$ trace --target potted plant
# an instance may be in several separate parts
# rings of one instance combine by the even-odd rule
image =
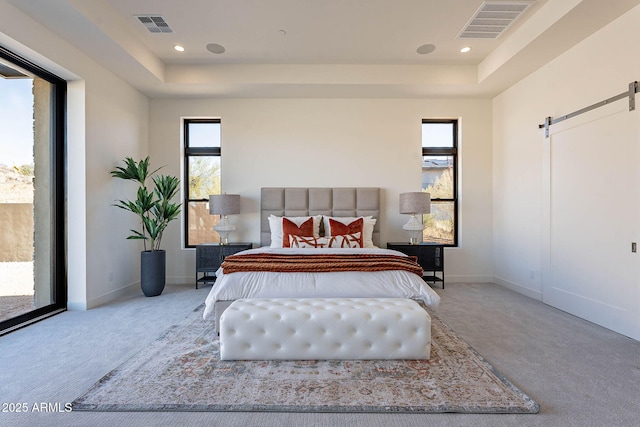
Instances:
[[[141,287],[145,296],[156,296],[161,294],[164,288],[166,279],[166,252],[160,248],[163,233],[169,223],[179,216],[181,204],[170,201],[179,191],[179,179],[169,175],[159,175],[153,176],[159,169],[149,172],[149,156],[138,162],[129,157],[124,159],[124,167],[118,166],[110,172],[113,177],[134,181],[138,183],[137,195],[135,201],[125,200],[119,200],[113,205],[131,212],[138,216],[140,220],[140,230],[131,230],[132,234],[126,239],[143,240],[144,244],[144,250],[141,254]],[[148,189],[146,181],[149,177],[153,182],[153,187]]]

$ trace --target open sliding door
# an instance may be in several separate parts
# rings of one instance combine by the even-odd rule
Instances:
[[[27,60],[16,55],[0,46],[0,335],[66,309],[64,169],[66,82]]]
[[[640,244],[640,114],[638,110],[630,112],[626,101],[618,101],[553,126],[549,138],[545,140],[545,167],[544,176],[546,189],[545,226],[543,244],[543,302],[640,341],[640,252],[632,252],[632,243]]]

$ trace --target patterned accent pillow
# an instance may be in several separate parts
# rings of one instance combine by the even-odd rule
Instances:
[[[283,231],[283,218],[285,217],[280,216],[269,215],[268,220],[271,240],[270,247],[275,248],[282,248],[284,240]],[[320,226],[322,222],[322,215],[318,215],[314,216],[294,217],[286,217],[289,220],[295,223],[296,225],[301,224],[311,218],[313,218],[313,236],[320,237]]]
[[[351,234],[339,235],[329,237],[329,242],[328,247],[335,248],[362,248],[362,233],[360,232]]]
[[[358,247],[363,247],[362,234],[364,230],[364,222],[363,218],[359,218],[356,220],[348,224],[342,223],[331,218],[329,219],[330,231],[330,235],[333,236],[348,235],[352,235],[359,234],[360,238]]]
[[[283,234],[283,243],[282,247],[290,247],[290,235],[310,237],[313,237],[314,233],[314,227],[313,218],[311,217],[299,226],[295,223],[287,218],[282,218]]]
[[[330,223],[330,219],[333,219],[344,224],[348,224],[360,218],[363,218],[364,225],[363,226],[363,247],[368,248],[374,248],[378,247],[373,243],[373,234],[375,226],[377,220],[371,216],[355,217],[337,217],[323,216],[322,221],[324,228],[326,237],[331,235]]]
[[[293,235],[289,235],[289,241],[290,247],[299,248],[323,248],[328,247],[330,238],[322,237],[312,237]]]

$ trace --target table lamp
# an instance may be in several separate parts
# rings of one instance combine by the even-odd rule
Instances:
[[[430,194],[425,192],[409,192],[407,193],[401,193],[399,199],[400,213],[411,215],[410,219],[402,228],[408,232],[410,238],[409,243],[412,244],[419,244],[423,230],[425,228],[422,222],[422,218],[418,219],[417,215],[430,213]]]
[[[239,214],[240,212],[240,195],[228,194],[221,194],[217,195],[209,195],[209,211],[211,215],[221,215],[221,220],[213,228],[220,236],[220,245],[226,245],[229,243],[228,238],[229,234],[237,228],[228,222],[228,215]]]

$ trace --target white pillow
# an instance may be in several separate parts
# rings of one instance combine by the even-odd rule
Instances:
[[[268,218],[271,235],[271,242],[270,247],[275,248],[282,248],[283,236],[282,217],[271,215]],[[312,216],[313,220],[313,229],[314,237],[319,237],[320,223],[322,215]],[[305,217],[285,217],[289,220],[293,222],[298,226],[299,226],[310,218],[310,215]]]
[[[325,236],[330,237],[331,235],[330,223],[329,218],[347,225],[356,220],[363,217],[363,243],[365,248],[373,248],[377,247],[373,243],[372,236],[375,224],[377,220],[371,216],[361,217],[333,217],[323,216],[323,220],[325,233]]]

